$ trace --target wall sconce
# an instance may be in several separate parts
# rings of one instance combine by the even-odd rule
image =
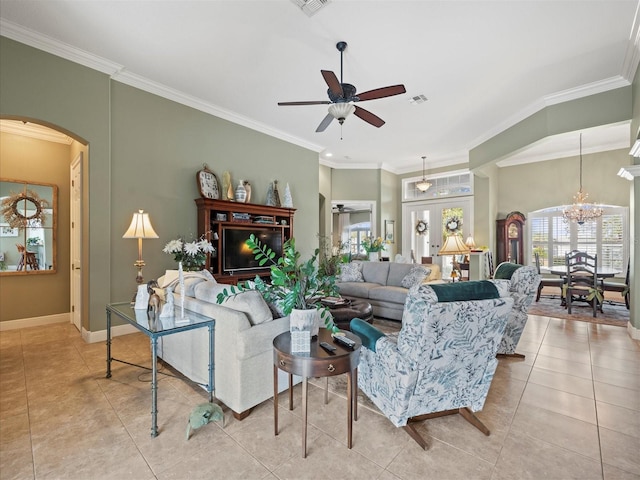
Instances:
[[[148,213],[144,213],[142,209],[133,214],[131,224],[123,236],[123,238],[138,238],[138,260],[133,264],[138,270],[135,283],[140,284],[144,283],[142,272],[142,268],[146,265],[142,258],[142,239],[159,238],[157,234],[154,230],[149,219]]]

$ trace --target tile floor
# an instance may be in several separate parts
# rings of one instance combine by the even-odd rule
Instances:
[[[310,386],[308,458],[301,458],[300,386],[296,387],[295,409],[288,411],[285,396],[280,396],[280,435],[273,436],[273,402],[269,400],[257,407],[249,417],[239,423],[225,410],[225,425],[208,424],[185,441],[186,421],[193,406],[206,401],[206,393],[177,378],[163,377],[159,384],[159,437],[150,439],[150,374],[134,367],[115,362],[112,379],[105,379],[105,343],[85,344],[73,326],[64,324],[0,332],[0,479],[185,479],[189,478],[288,479],[313,478],[390,479],[640,479],[640,343],[630,339],[624,328],[531,316],[518,349],[527,356],[525,360],[501,359],[484,410],[478,414],[493,433],[487,438],[457,415],[433,419],[418,426],[430,445],[425,452],[401,429],[396,429],[382,416],[361,406],[352,450],[346,449],[346,401],[333,393],[325,406],[321,389]],[[136,362],[149,362],[148,338],[134,333],[113,339],[114,356]]]

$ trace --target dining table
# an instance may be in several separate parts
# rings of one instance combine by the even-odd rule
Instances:
[[[606,278],[610,278],[622,272],[621,270],[611,267],[598,267],[596,274],[598,281],[601,282]],[[567,269],[566,265],[555,265],[547,269],[550,274],[557,275],[566,281],[567,273]],[[566,299],[562,294],[561,299],[561,304],[563,307],[566,303]]]

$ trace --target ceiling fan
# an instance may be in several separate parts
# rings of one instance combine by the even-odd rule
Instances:
[[[342,125],[347,116],[353,113],[366,122],[378,128],[385,124],[384,120],[372,113],[354,104],[356,102],[372,100],[405,93],[406,89],[402,84],[384,87],[359,93],[354,85],[343,82],[343,53],[347,46],[347,42],[341,41],[336,44],[337,49],[340,53],[341,71],[340,82],[333,71],[321,70],[322,75],[328,87],[327,91],[329,100],[288,102],[279,102],[278,106],[295,106],[329,104],[329,112],[316,129],[316,132],[323,132],[335,118]]]

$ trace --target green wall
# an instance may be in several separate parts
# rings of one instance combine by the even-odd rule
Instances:
[[[534,211],[554,206],[570,204],[579,187],[579,157],[564,158],[516,166],[499,168],[497,187],[499,192],[498,201],[498,218],[504,218],[512,211],[519,211],[525,214]],[[629,165],[628,149],[597,153],[583,156],[583,190],[589,194],[589,201],[608,205],[629,206],[629,182],[616,175],[621,167]]]
[[[128,300],[135,289],[133,263],[137,257],[137,242],[121,238],[135,210],[147,210],[160,239],[143,241],[144,278],[152,278],[175,266],[170,257],[160,252],[165,242],[177,235],[187,235],[196,230],[196,173],[205,161],[220,178],[225,170],[229,170],[235,182],[242,178],[252,182],[252,197],[256,203],[264,203],[268,181],[278,179],[282,198],[286,184],[290,184],[296,215],[294,230],[298,246],[306,256],[317,247],[319,168],[316,153],[111,80],[108,76],[0,36],[0,91],[0,117],[30,119],[67,132],[89,147],[85,173],[87,192],[84,204],[85,280],[87,284],[83,314],[84,327],[91,332],[105,329],[105,303]]]

